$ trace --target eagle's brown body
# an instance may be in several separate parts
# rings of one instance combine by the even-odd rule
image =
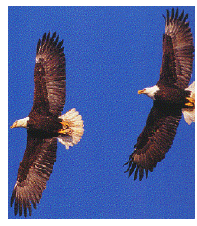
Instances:
[[[171,106],[171,107],[176,106],[181,108],[186,107],[188,107],[184,105],[189,102],[186,98],[186,97],[190,97],[190,91],[182,89],[170,87],[160,87],[160,89],[159,91],[155,93],[154,97],[156,101],[159,101],[161,105],[164,104]]]

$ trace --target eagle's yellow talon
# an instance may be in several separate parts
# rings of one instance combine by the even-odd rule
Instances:
[[[186,97],[187,100],[191,103],[195,103],[195,99],[190,97]]]
[[[58,130],[59,135],[60,134],[69,135],[71,134],[71,129],[62,129]]]
[[[65,130],[64,129],[60,129],[59,131],[58,129],[58,133],[63,134],[65,134]]]
[[[185,103],[186,106],[193,107],[195,105],[193,103],[189,102],[190,103]]]
[[[69,123],[65,121],[61,121],[60,123],[65,127],[69,127]]]
[[[186,100],[190,101],[187,103],[185,103],[185,106],[192,107],[194,107],[195,103],[195,99],[191,97],[186,97]]]

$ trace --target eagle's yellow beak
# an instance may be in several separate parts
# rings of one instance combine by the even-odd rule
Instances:
[[[13,129],[11,128],[16,128],[17,127],[17,123],[15,121],[12,126],[9,128]]]
[[[141,90],[138,90],[138,94],[143,94],[145,90],[145,89]]]

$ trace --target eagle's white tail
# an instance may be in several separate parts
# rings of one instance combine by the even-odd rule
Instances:
[[[185,121],[190,125],[193,122],[195,122],[195,81],[187,88],[185,89],[191,91],[190,97],[192,101],[192,102],[194,105],[194,107],[190,108],[184,108],[183,107],[182,112],[184,116]]]
[[[68,131],[69,130],[68,134],[64,135],[64,134],[59,135],[58,137],[58,141],[64,145],[65,145],[66,149],[69,149],[69,147],[75,145],[73,144],[77,144],[80,140],[82,136],[84,131],[84,127],[82,117],[76,109],[72,108],[74,109],[69,110],[66,114],[60,116],[59,118],[62,119],[63,131],[64,129]]]

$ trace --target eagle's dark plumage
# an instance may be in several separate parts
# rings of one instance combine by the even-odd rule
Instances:
[[[156,167],[157,163],[164,159],[173,142],[179,122],[181,119],[183,112],[186,122],[189,124],[195,120],[195,83],[194,83],[188,87],[192,72],[193,56],[194,48],[191,30],[187,21],[188,15],[183,12],[178,16],[178,8],[175,13],[173,8],[170,16],[168,9],[167,12],[167,17],[165,19],[165,33],[163,36],[163,51],[162,64],[160,72],[160,78],[155,86],[138,91],[139,94],[146,94],[154,100],[153,105],[142,133],[138,137],[134,152],[130,155],[129,160],[125,165],[128,165],[126,172],[129,172],[129,177],[135,170],[134,177],[136,180],[139,173],[139,180],[142,180],[145,171],[147,178],[148,174],[148,170],[152,172],[154,167]]]
[[[36,204],[40,202],[43,190],[46,188],[46,184],[52,172],[54,163],[56,161],[57,139],[68,148],[79,142],[83,133],[83,122],[78,112],[73,109],[61,116],[61,113],[64,107],[65,102],[66,84],[66,74],[64,48],[62,47],[63,41],[59,42],[59,36],[56,37],[56,33],[53,33],[52,37],[50,37],[50,33],[44,33],[42,40],[38,40],[36,55],[36,62],[34,72],[34,81],[35,85],[33,106],[28,117],[16,121],[11,128],[18,127],[23,127],[27,128],[27,144],[23,159],[21,162],[18,170],[17,181],[14,187],[11,199],[11,207],[15,201],[14,208],[15,216],[19,212],[20,217],[24,209],[24,215],[27,216],[27,208],[29,211],[30,216],[32,212],[31,203],[35,209],[36,208]]]

